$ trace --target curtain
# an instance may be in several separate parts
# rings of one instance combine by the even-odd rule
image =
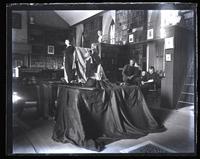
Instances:
[[[86,72],[86,58],[87,60],[88,56],[90,56],[89,52],[90,48],[76,47],[75,46],[74,56],[73,65],[73,69],[77,70],[76,71],[75,73],[78,77],[78,80],[81,81],[85,82],[87,81]],[[99,67],[101,67],[100,70],[102,74],[102,78],[105,79],[106,79],[106,77],[102,66]]]
[[[88,81],[87,80],[86,73],[86,58],[87,60],[88,56],[90,56],[89,52],[90,48],[76,47],[75,46],[75,50],[73,56],[74,56],[72,65],[72,69],[76,70],[75,71],[75,75],[79,76],[78,77],[78,80],[84,82]],[[102,79],[107,79],[106,75],[105,74],[104,70],[102,66],[100,66],[100,72],[102,76]],[[67,82],[68,82],[68,78],[65,68],[64,69],[64,77]]]

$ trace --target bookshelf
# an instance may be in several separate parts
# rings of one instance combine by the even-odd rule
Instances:
[[[62,65],[62,58],[63,54],[62,52],[64,48],[64,41],[67,37],[69,33],[65,30],[43,26],[42,26],[35,24],[29,24],[28,29],[28,41],[31,46],[31,53],[29,56],[29,67],[34,68],[38,68],[55,69],[60,68]],[[54,53],[52,54],[48,54],[48,47],[49,45],[54,47]]]

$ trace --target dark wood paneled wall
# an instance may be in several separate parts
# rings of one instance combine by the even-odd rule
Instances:
[[[62,67],[61,66],[62,52],[64,48],[65,44],[64,42],[66,38],[68,38],[70,34],[69,35],[67,30],[64,30],[50,27],[37,25],[35,24],[33,25],[29,24],[28,37],[29,44],[31,45],[32,50],[30,55],[29,56],[29,67],[42,67],[51,69],[55,67],[56,68]],[[52,55],[48,55],[48,45],[53,45],[54,47],[54,54]]]
[[[128,36],[131,32],[132,34],[132,29],[142,27],[144,28],[135,32],[134,33],[134,41],[137,42],[143,41],[146,40],[146,36],[147,20],[147,11],[145,10],[117,10],[116,13],[116,24],[115,22],[116,31],[115,35],[116,39],[116,44],[120,44],[124,41],[128,42]]]
[[[90,48],[92,43],[97,43],[98,41],[98,37],[97,32],[98,30],[102,30],[102,16],[98,16],[98,17],[93,18],[90,20],[84,23],[84,29],[83,36],[84,40],[83,47],[89,48],[89,46]]]
[[[176,27],[175,34],[175,40],[174,65],[174,87],[174,106],[176,105],[179,99],[180,94],[183,88],[183,83],[184,85],[186,75],[188,70],[191,63],[192,56],[194,56],[194,34],[193,32],[188,30],[181,27]],[[193,74],[192,72],[191,74]]]
[[[172,26],[168,28],[167,27],[168,37],[174,37],[174,48],[165,50],[165,54],[170,52],[172,60],[168,62],[166,60],[165,65],[165,78],[163,78],[161,88],[161,105],[166,108],[175,109],[181,93],[185,79],[186,74],[188,69],[188,65],[190,65],[190,60],[191,56],[194,56],[194,33],[184,28],[182,28],[178,26]]]
[[[107,77],[111,82],[115,82],[122,81],[122,74],[121,70],[124,66],[124,65],[128,63],[129,52],[129,48],[127,46],[123,45],[114,45],[101,43],[98,45],[100,52],[101,59],[102,61],[102,65],[105,73]]]

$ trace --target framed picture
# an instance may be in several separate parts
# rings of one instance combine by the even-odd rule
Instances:
[[[167,53],[166,56],[166,61],[171,61],[171,53]]]
[[[134,42],[134,34],[130,34],[129,37],[129,43]]]
[[[54,46],[52,45],[48,45],[48,54],[54,54]]]
[[[165,38],[165,49],[169,49],[174,48],[174,37],[169,37],[171,38]]]
[[[147,39],[153,39],[153,29],[149,29],[147,32]]]

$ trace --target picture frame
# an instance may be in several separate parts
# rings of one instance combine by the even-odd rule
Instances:
[[[165,38],[165,49],[173,49],[174,47],[174,37],[168,37],[170,38]]]
[[[153,29],[149,29],[147,32],[147,39],[153,39],[154,38],[153,33],[154,35],[154,30]]]
[[[166,56],[166,61],[169,62],[171,61],[171,53],[167,53]]]
[[[54,45],[48,45],[48,50],[47,48],[48,54],[54,54],[55,48],[54,50]]]
[[[20,4],[14,3],[7,6],[7,37],[6,61],[6,94],[5,115],[5,138],[6,142],[5,147],[7,156],[47,156],[82,156],[88,155],[101,156],[112,154],[116,154],[116,156],[135,156],[139,152],[138,156],[166,156],[193,156],[197,155],[197,148],[196,144],[197,139],[196,124],[196,119],[198,103],[195,99],[196,93],[196,71],[195,67],[197,47],[197,24],[195,24],[197,16],[197,8],[194,3],[190,4],[158,3],[150,4],[130,2],[125,4],[103,3],[98,4],[90,3],[78,4],[62,3],[40,3]],[[101,128],[101,122],[87,122],[88,118],[84,116],[83,126],[91,129],[84,129],[87,136],[87,141],[82,140],[83,145],[78,145],[59,142],[52,137],[55,131],[54,126],[58,121],[53,120],[57,117],[54,111],[55,103],[58,109],[67,105],[63,104],[59,97],[53,95],[57,93],[53,86],[57,86],[67,87],[64,76],[67,71],[64,71],[62,51],[64,51],[64,39],[69,38],[74,41],[74,47],[78,47],[77,34],[76,30],[79,25],[84,25],[84,36],[89,36],[81,46],[87,50],[91,42],[97,42],[97,36],[96,31],[91,30],[88,21],[101,17],[99,25],[105,36],[110,35],[110,27],[114,18],[115,32],[115,43],[112,47],[111,41],[107,40],[104,44],[99,44],[98,50],[99,54],[105,50],[101,57],[102,69],[106,63],[105,70],[115,68],[111,73],[103,72],[106,79],[110,79],[120,92],[114,95],[121,95],[121,89],[124,84],[120,75],[129,58],[135,58],[142,70],[147,71],[150,66],[154,66],[156,71],[161,79],[156,95],[152,100],[148,94],[148,101],[139,103],[136,101],[135,105],[147,106],[151,109],[156,109],[156,111],[152,111],[152,115],[158,118],[159,125],[163,124],[159,132],[152,135],[153,130],[149,130],[147,125],[147,133],[141,133],[141,138],[138,134],[129,137],[128,132],[125,139],[118,138],[118,142],[113,143],[110,137],[108,140],[109,146],[107,146],[107,142],[103,130],[94,128]],[[20,80],[28,85],[37,89],[37,92],[32,89],[27,89],[28,92],[42,99],[42,103],[47,103],[43,109],[39,110],[39,114],[36,110],[38,101],[35,100],[26,102],[29,106],[35,106],[22,112],[17,105],[25,103],[25,98],[14,106],[13,95],[16,88],[20,87],[14,83],[20,81],[15,79],[18,75],[15,72],[12,79],[12,70],[14,71],[12,64],[13,56],[17,56],[23,54],[22,59],[24,66],[28,66],[27,70],[36,73],[42,71],[36,76],[36,81],[31,79],[33,74],[28,73],[29,78],[21,78],[19,73]],[[183,17],[184,15],[192,12],[195,15],[190,19],[186,19],[187,23],[183,19],[176,25],[166,26],[162,26],[166,32],[166,36],[160,37],[161,18],[166,16],[160,13],[162,11],[173,10],[181,11],[179,16]],[[102,12],[85,19],[72,25],[67,23],[68,19],[67,16],[57,13],[73,11],[71,23],[78,17],[73,15],[77,11],[83,10],[88,11],[90,16],[93,9],[103,9]],[[36,34],[40,41],[34,40],[24,44],[31,49],[26,51],[20,43],[24,43],[22,38],[25,28],[29,38],[33,34],[29,30],[36,28],[40,31]],[[22,14],[22,30],[12,29],[12,11]],[[189,105],[186,110],[182,102],[177,105],[175,103],[180,101],[179,91],[186,97],[191,94],[195,102],[185,104]],[[127,124],[139,127],[142,123],[143,115],[138,113],[140,108],[128,113],[136,118],[138,122]],[[195,81],[190,83],[186,83],[182,82],[182,75],[185,76],[186,68],[186,64],[192,67],[193,71],[188,71]],[[119,110],[122,127],[126,116],[121,111],[120,107],[126,105],[117,97],[117,102],[113,102]],[[170,36],[174,36],[173,49],[166,49],[164,40]],[[186,30],[189,34],[191,31],[191,40],[184,34],[175,33],[173,28],[182,31],[187,26],[193,30]],[[191,49],[186,49],[185,41],[176,43],[180,39],[188,39]],[[180,89],[182,84],[186,84],[187,90],[192,90],[188,95]],[[88,110],[81,108],[79,113],[90,115]],[[35,17],[35,25],[29,24],[30,16]],[[191,53],[183,60],[179,60],[179,57],[185,56],[185,50]],[[175,152],[163,153],[160,148],[167,150],[176,150]],[[19,40],[19,49],[12,51],[18,41]],[[86,106],[84,102],[81,97],[80,106]],[[76,137],[70,129],[68,135]],[[82,86],[85,81],[80,80],[78,85]],[[66,123],[75,121],[66,118]],[[61,67],[54,66],[54,60]],[[105,97],[105,104],[111,101]],[[45,33],[40,39],[39,32]],[[128,26],[122,30],[124,22]],[[110,126],[108,123],[105,130],[109,130]],[[46,72],[54,77],[50,79]],[[178,115],[179,116],[176,121],[172,120]],[[97,89],[93,90],[98,93],[101,89]],[[139,30],[140,26],[144,26],[143,30]],[[96,100],[95,96],[91,96],[92,100]],[[88,138],[92,142],[87,145]],[[63,17],[67,18],[63,20],[58,20]],[[142,92],[139,89],[139,93],[143,96]],[[122,14],[127,12],[132,12],[129,14]],[[53,74],[56,72],[56,80]],[[132,86],[128,87],[128,93]],[[115,64],[112,59],[117,60]],[[22,84],[23,89],[27,88]],[[59,35],[64,35],[62,39]],[[135,102],[130,99],[130,103]],[[60,113],[63,117],[67,116]],[[145,15],[141,17],[140,13]],[[111,57],[111,63],[108,63]],[[73,81],[76,87],[76,81]],[[161,42],[157,45],[154,43]],[[188,89],[191,85],[192,89]],[[166,134],[164,138],[162,134]],[[96,143],[96,139],[100,141]],[[157,142],[149,142],[153,140]]]
[[[130,34],[129,37],[129,43],[135,42],[134,41],[134,34]]]

